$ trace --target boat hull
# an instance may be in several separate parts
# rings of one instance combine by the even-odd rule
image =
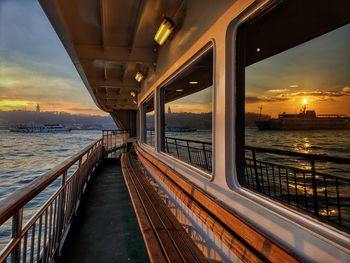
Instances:
[[[350,118],[312,118],[308,119],[304,118],[298,118],[292,119],[272,119],[264,121],[257,121],[255,122],[259,130],[341,130],[350,128]]]
[[[69,128],[67,128],[61,125],[54,126],[52,125],[32,125],[34,126],[26,125],[15,125],[17,126],[10,127],[10,132],[25,133],[64,133],[69,132],[72,130]]]

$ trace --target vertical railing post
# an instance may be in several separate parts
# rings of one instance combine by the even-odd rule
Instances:
[[[65,215],[65,207],[66,193],[65,188],[67,173],[67,169],[62,175],[61,187],[62,187],[60,204],[59,211],[58,222],[59,220],[59,239],[60,241],[63,232]]]
[[[203,143],[202,142],[204,157],[205,159],[206,169],[209,170],[208,162],[206,154],[205,144]]]
[[[180,158],[178,148],[177,141],[175,138],[175,145],[176,149],[177,157]]]
[[[165,139],[167,151],[169,154],[169,150],[168,139],[166,136]]]
[[[105,135],[106,141],[106,145],[105,146],[106,152],[108,155],[109,147],[108,149],[109,145],[109,141],[108,143],[109,138],[109,134],[107,130]]]
[[[186,141],[187,147],[189,157],[189,161],[191,164],[192,160],[190,152],[189,141],[188,140]]]
[[[257,191],[260,191],[260,185],[258,175],[257,163],[256,158],[256,154],[255,150],[252,150],[252,153],[254,168],[255,177],[256,181]]]
[[[76,198],[74,206],[75,206],[76,206],[80,197],[80,188],[82,177],[82,156],[79,160],[78,165],[78,172],[76,182]],[[88,161],[86,156],[85,164],[85,166]],[[76,207],[74,209],[76,215],[77,211]]]
[[[104,129],[102,132],[102,145],[104,149]]]
[[[111,131],[109,131],[108,134],[108,151],[110,151],[111,147]]]
[[[21,208],[13,215],[12,220],[12,238],[15,239],[20,239],[20,237],[22,229],[23,219],[23,208]],[[19,240],[16,246],[12,252],[11,261],[12,263],[16,263],[21,261],[21,240]]]
[[[318,203],[317,198],[317,186],[315,170],[315,163],[314,159],[310,159],[311,167],[312,184],[313,194],[313,199],[314,213],[317,215],[319,215]]]
[[[116,146],[118,147],[122,146],[121,137],[121,133],[118,131],[116,131]]]
[[[107,151],[106,136],[106,131],[103,131],[102,144],[103,150],[103,154],[104,156]]]
[[[113,149],[114,147],[114,151],[112,152],[116,153],[117,150],[116,150],[118,146],[117,141],[118,137],[117,139],[118,134],[117,131],[113,131],[114,142]]]
[[[336,191],[337,201],[338,217],[338,224],[341,225],[342,225],[341,216],[342,213],[341,212],[340,196],[339,191],[339,184],[338,179],[335,180],[336,186]]]

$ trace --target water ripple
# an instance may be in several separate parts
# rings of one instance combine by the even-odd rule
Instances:
[[[51,168],[80,151],[93,141],[101,137],[101,131],[74,131],[70,133],[52,134],[28,134],[12,133],[0,131],[0,200],[18,189],[23,187],[34,179],[50,170]],[[45,196],[40,198],[45,200]]]

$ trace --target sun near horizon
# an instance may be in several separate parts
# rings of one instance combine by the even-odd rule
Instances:
[[[38,2],[34,0],[22,1],[13,1],[6,0],[0,2],[0,111],[21,110],[34,111],[37,104],[40,104],[42,111],[51,112],[64,112],[72,114],[93,115],[97,115],[104,116],[108,114],[97,107],[90,95],[62,44],[52,27]]]

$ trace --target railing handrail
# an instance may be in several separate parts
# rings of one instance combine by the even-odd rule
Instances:
[[[308,159],[312,159],[316,160],[323,161],[335,162],[345,164],[350,164],[350,158],[346,157],[332,156],[320,154],[304,153],[293,151],[270,148],[258,147],[246,145],[245,148],[247,150],[254,150],[259,152],[276,154],[288,156],[301,157]],[[197,143],[202,144],[212,145],[212,143],[210,142],[194,140],[184,139],[180,138],[168,137],[167,136],[164,138],[180,141]]]
[[[102,142],[102,139],[98,139],[86,147],[78,153],[56,166],[46,173],[35,179],[24,187],[18,189],[0,201],[0,226],[16,213],[17,210],[21,208],[25,205],[31,200],[35,197],[60,176],[70,167],[79,160],[89,151],[96,145],[100,142]]]
[[[334,162],[342,164],[350,164],[350,158],[347,157],[333,156],[326,155],[320,154],[304,153],[293,151],[276,149],[272,148],[257,147],[253,146],[246,145],[244,150],[250,150],[258,152],[276,154],[287,156],[300,157],[307,159],[312,159],[316,161],[323,161]],[[166,137],[164,138],[174,140],[186,142],[191,142],[200,144],[204,144],[212,146],[212,143],[203,141],[193,140],[184,139],[171,137]]]
[[[345,157],[333,156],[317,154],[306,153],[302,153],[293,151],[284,150],[268,148],[250,146],[246,145],[245,148],[247,150],[251,150],[259,152],[275,154],[283,155],[288,156],[301,157],[303,158],[316,160],[321,161],[326,161],[339,163],[346,164],[350,164],[350,158]]]
[[[284,169],[292,169],[298,172],[310,173],[311,175],[312,171],[311,169],[300,168],[288,165],[282,165],[271,162],[266,161],[256,160],[257,161],[266,164],[275,166],[280,167]],[[323,176],[327,178],[330,178],[343,181],[350,182],[350,178],[342,175],[334,175],[327,173],[320,172],[318,171],[314,171],[315,174],[321,176]],[[246,161],[247,160],[254,162],[254,159],[252,158],[246,157]]]
[[[129,131],[126,129],[103,129],[102,132],[107,132],[112,131],[120,133],[126,133]]]
[[[204,141],[192,140],[185,139],[170,137],[166,137],[164,138],[171,139],[179,141],[189,142],[201,144],[206,144],[212,146],[212,144],[213,143]]]

